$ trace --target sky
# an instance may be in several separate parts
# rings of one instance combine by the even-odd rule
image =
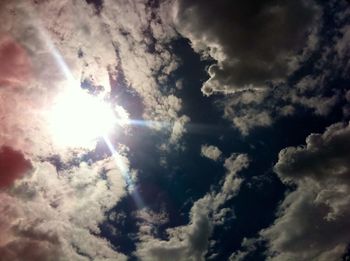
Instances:
[[[228,260],[309,261],[349,260],[350,251],[350,5],[348,1],[217,0],[1,0],[0,5],[0,261],[113,261],[117,260],[174,261]]]

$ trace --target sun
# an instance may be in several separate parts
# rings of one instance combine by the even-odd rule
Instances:
[[[55,144],[64,147],[76,147],[89,148],[95,144],[98,139],[111,133],[117,125],[117,119],[116,114],[111,105],[100,97],[91,95],[83,90],[77,88],[75,89],[67,90],[57,96],[48,114],[49,127],[49,131]]]

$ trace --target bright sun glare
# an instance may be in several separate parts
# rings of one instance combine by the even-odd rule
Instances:
[[[116,126],[117,120],[116,116],[110,104],[109,104],[99,97],[93,96],[79,89],[73,89],[65,92],[59,95],[49,113],[49,128],[55,143],[60,146],[71,147],[89,147],[94,144],[97,139],[106,135]]]

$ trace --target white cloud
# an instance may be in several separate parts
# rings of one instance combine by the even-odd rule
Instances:
[[[349,221],[350,213],[350,192],[349,175],[350,171],[349,158],[350,125],[345,126],[341,122],[330,126],[323,134],[310,134],[306,140],[306,146],[290,147],[280,151],[278,163],[274,166],[276,171],[283,183],[296,185],[296,190],[287,195],[280,207],[277,218],[272,226],[261,231],[262,238],[268,240],[270,260],[339,260],[346,250],[350,239],[348,232],[350,225]]]
[[[124,2],[119,4],[114,1],[108,0],[104,2],[104,8],[101,13],[103,20],[108,26],[113,43],[116,47],[121,63],[120,64],[127,82],[141,97],[145,106],[144,117],[147,120],[160,122],[157,124],[151,125],[156,129],[167,127],[171,144],[176,142],[182,135],[185,131],[183,123],[189,121],[188,117],[180,114],[180,109],[182,108],[181,99],[166,91],[161,86],[167,84],[165,80],[170,73],[178,67],[178,59],[170,50],[167,45],[170,39],[175,35],[174,31],[169,23],[169,3],[166,1],[159,5],[158,9],[153,9],[148,5],[147,1],[139,1],[131,3]],[[173,88],[177,88],[174,84]]]
[[[190,122],[190,118],[188,116],[184,115],[180,117],[174,122],[171,134],[170,141],[171,144],[175,144],[176,142],[180,140],[180,139],[186,132],[187,131],[185,125]]]
[[[78,1],[37,1],[33,2],[13,1],[2,1],[0,14],[3,21],[0,26],[0,56],[6,56],[8,64],[2,66],[0,77],[1,93],[0,117],[4,119],[1,126],[0,144],[6,144],[34,155],[46,155],[54,150],[46,126],[45,112],[57,94],[66,88],[79,88],[79,81],[86,78],[94,85],[104,87],[104,92],[107,97],[110,89],[110,75],[115,74],[115,70],[122,69],[129,85],[121,88],[133,88],[141,97],[145,107],[144,118],[153,122],[157,121],[161,123],[150,126],[166,132],[171,142],[176,142],[185,132],[184,122],[188,117],[180,114],[181,99],[161,90],[158,79],[166,77],[177,67],[177,59],[165,46],[174,33],[166,20],[167,2],[159,7],[159,14],[150,8],[145,1],[122,3],[111,1],[104,1],[104,7],[99,16],[84,0]],[[152,46],[156,49],[151,52],[147,50]],[[78,81],[73,84],[71,77]],[[17,88],[8,88],[14,84]]]
[[[160,225],[164,224],[168,222],[168,216],[166,212],[157,213],[149,209],[145,208],[138,211],[137,212],[137,217],[147,224]]]
[[[86,151],[80,149],[72,150],[57,150],[48,131],[46,114],[57,94],[68,88],[79,88],[79,81],[86,78],[94,85],[104,87],[104,94],[108,96],[110,89],[110,75],[121,68],[128,84],[125,88],[133,88],[141,97],[145,107],[144,118],[153,122],[159,121],[162,128],[166,127],[167,134],[171,143],[176,143],[186,131],[185,124],[189,121],[188,117],[179,113],[182,107],[181,99],[163,90],[159,83],[165,84],[166,76],[177,68],[177,59],[166,46],[167,42],[174,34],[168,22],[162,22],[169,19],[167,3],[159,7],[159,14],[150,8],[146,1],[126,2],[104,1],[104,7],[98,16],[86,1],[2,1],[0,5],[0,57],[6,58],[9,63],[1,65],[0,82],[0,146],[7,145],[22,152],[25,157],[31,160],[35,171],[29,175],[17,180],[14,186],[0,192],[0,208],[3,214],[0,218],[0,228],[3,233],[0,237],[0,254],[4,260],[32,260],[126,260],[125,256],[117,252],[107,240],[99,237],[99,224],[104,221],[106,211],[116,205],[125,192],[125,182],[113,159],[107,159],[87,165],[83,163],[78,167],[71,167],[58,173],[53,165],[44,160],[49,156],[57,153],[64,162],[68,162]],[[126,158],[121,158],[125,165],[128,165]]]
[[[105,32],[101,28],[96,16],[92,15],[92,11],[83,1],[79,2],[62,1],[58,3],[54,1],[42,1],[38,4],[20,1],[1,1],[1,11],[2,22],[0,26],[0,31],[4,33],[12,46],[16,47],[9,59],[8,70],[3,71],[2,79],[0,117],[4,119],[1,129],[0,144],[6,144],[36,156],[44,156],[53,151],[51,139],[46,128],[47,124],[45,114],[58,93],[67,88],[79,88],[80,77],[85,74],[92,75],[96,84],[103,85],[108,91],[109,85],[108,66],[116,63],[111,41],[107,45]],[[12,74],[11,70],[15,71],[24,67],[26,58],[28,62],[27,68],[30,72],[30,77],[26,77],[26,81],[23,81],[22,77]],[[86,54],[82,59],[78,59],[78,51],[81,47]],[[16,82],[16,88],[11,88],[7,78],[11,78],[12,82]],[[76,14],[81,13],[88,13],[84,18]],[[1,55],[6,55],[5,50],[0,49]],[[92,44],[96,38],[101,39]],[[72,81],[74,77],[78,82]],[[18,59],[21,63],[16,62]]]
[[[7,191],[0,192],[1,200],[0,207],[3,211],[0,220],[2,231],[0,238],[0,250],[3,260],[21,260],[27,256],[27,260],[50,260],[110,260],[126,260],[125,256],[115,251],[108,241],[99,237],[99,230],[98,226],[105,218],[105,212],[116,204],[125,193],[125,182],[119,169],[115,167],[114,158],[109,158],[90,165],[83,163],[78,167],[73,167],[57,174],[55,167],[49,163],[33,162],[34,168],[32,173],[17,181],[14,186]]]
[[[206,144],[201,146],[201,155],[204,157],[206,157],[214,161],[216,161],[220,159],[222,153],[220,149],[218,147],[211,145],[206,145]]]
[[[241,261],[246,260],[247,255],[251,252],[255,251],[256,250],[256,246],[254,245],[258,242],[257,241],[256,239],[250,239],[244,238],[242,243],[241,246],[247,250],[243,251],[239,251],[235,252],[229,257],[229,261]]]
[[[242,179],[236,176],[237,173],[248,166],[248,159],[246,155],[240,154],[233,154],[226,159],[224,165],[227,171],[223,185],[218,192],[212,192],[207,194],[195,202],[192,207],[190,213],[190,224],[168,229],[168,240],[162,240],[155,238],[152,233],[144,233],[140,235],[141,243],[138,244],[136,253],[139,258],[143,260],[157,261],[166,260],[182,261],[199,260],[204,260],[204,258],[209,246],[209,240],[214,226],[221,223],[226,210],[222,206],[226,201],[236,195],[240,187]]]

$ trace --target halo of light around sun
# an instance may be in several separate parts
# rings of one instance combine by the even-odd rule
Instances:
[[[105,101],[100,97],[91,95],[80,89],[70,89],[59,94],[56,98],[48,114],[49,130],[51,136],[54,144],[64,147],[82,147],[84,148],[93,146],[98,139],[109,134],[113,131],[115,131],[118,124],[117,115],[115,111],[109,103]]]

